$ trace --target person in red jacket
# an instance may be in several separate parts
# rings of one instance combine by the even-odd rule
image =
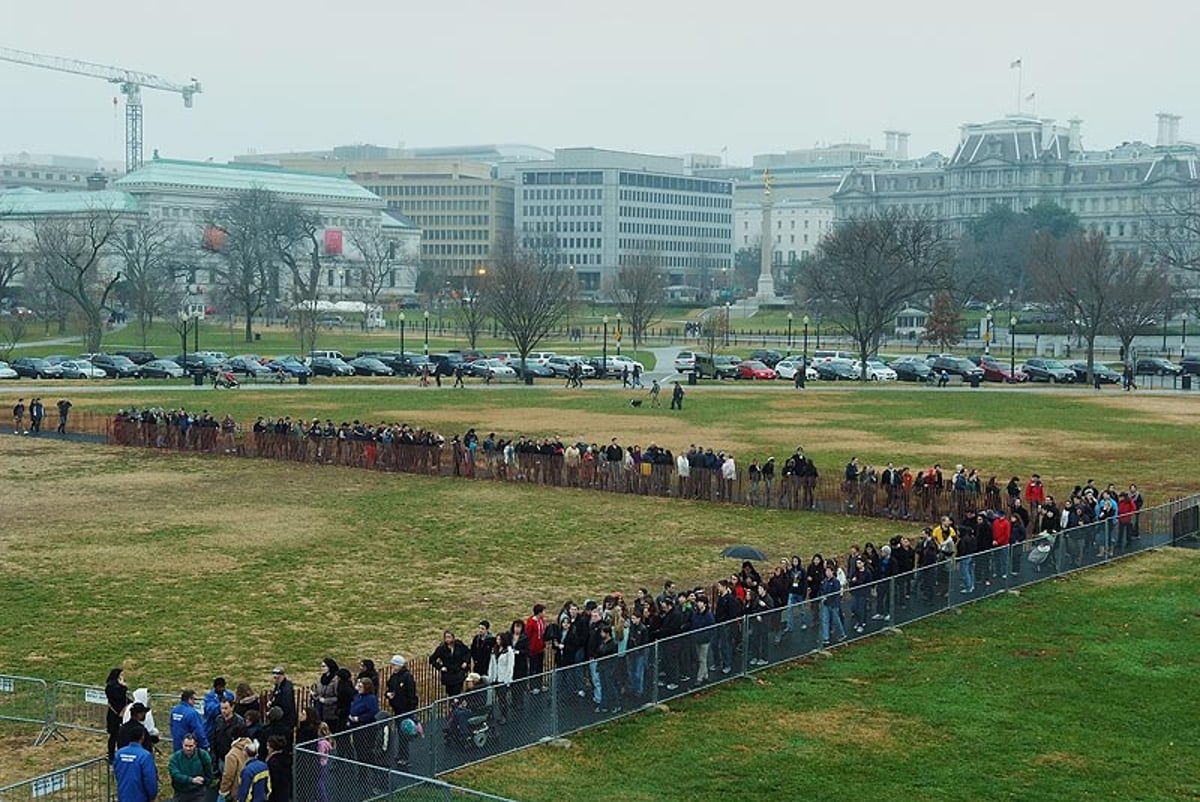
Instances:
[[[1024,492],[1025,501],[1031,515],[1035,519],[1039,516],[1041,507],[1046,501],[1045,489],[1038,474],[1033,474],[1026,486]]]
[[[525,633],[528,639],[529,677],[540,677],[544,671],[545,641],[546,623],[544,614],[545,606],[539,603],[534,605],[532,609],[532,615],[526,619],[524,626]],[[537,694],[541,692],[541,679],[533,682],[530,693]]]
[[[1011,525],[1007,517],[1002,513],[994,513],[995,517],[991,525],[993,547],[1009,547],[1011,532]],[[1007,578],[1008,567],[1011,563],[1007,551],[999,552],[998,561],[1002,571],[1001,579]]]
[[[1122,491],[1118,497],[1118,533],[1116,547],[1121,554],[1131,546],[1134,533],[1133,527],[1134,517],[1137,512],[1137,505],[1128,493]]]

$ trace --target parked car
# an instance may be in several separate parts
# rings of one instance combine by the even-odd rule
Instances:
[[[794,381],[797,373],[802,367],[802,359],[789,357],[779,361],[774,367],[779,379]],[[806,381],[818,380],[819,376],[815,368],[810,365],[806,370],[805,375]]]
[[[33,357],[21,357],[10,362],[10,366],[20,377],[40,379],[61,378],[61,369],[56,365],[52,365],[44,359]]]
[[[459,355],[463,362],[469,363],[482,358],[486,358],[486,355],[481,351],[473,349],[464,349],[460,350],[456,349],[450,349],[447,353]]]
[[[106,354],[97,354],[89,360],[94,366],[103,370],[109,378],[135,378],[140,376],[140,367],[125,356]]]
[[[737,379],[738,367],[742,360],[741,358],[735,355],[718,355],[712,358],[712,365],[714,373],[714,378],[721,379]]]
[[[758,349],[751,352],[748,359],[760,361],[768,367],[773,369],[778,362],[783,358],[783,354],[776,350],[772,349]]]
[[[291,356],[283,356],[268,362],[265,366],[277,373],[281,372],[286,375],[296,377],[313,375],[312,369],[297,357]]]
[[[1107,365],[1097,362],[1093,364],[1094,376],[1103,384],[1120,384],[1122,380],[1122,374],[1114,370]],[[1070,362],[1067,366],[1075,372],[1077,382],[1088,383],[1088,368],[1086,360]]]
[[[141,368],[143,378],[181,378],[184,374],[184,370],[176,363],[170,360],[164,359],[156,359],[142,365]],[[269,368],[267,373],[270,374]]]
[[[872,381],[898,381],[897,373],[890,367],[878,359],[867,359],[866,366],[866,371],[868,379]],[[860,361],[855,361],[855,365],[862,371],[862,366]]]
[[[223,364],[219,359],[204,352],[173,356],[169,359],[184,368],[185,372],[192,372],[197,370],[208,373],[218,370]]]
[[[1018,367],[1011,371],[1009,365],[990,355],[982,355],[977,358],[972,359],[983,371],[983,380],[992,382],[1017,383],[1028,381],[1028,376]]]
[[[736,378],[740,379],[759,380],[772,380],[778,377],[776,372],[761,361],[757,360],[745,360],[738,364],[737,374]]]
[[[1064,383],[1075,383],[1075,372],[1059,360],[1044,358],[1030,358],[1020,368],[1026,374],[1031,382]]]
[[[90,361],[90,358],[96,355],[93,354],[74,357],[67,355],[50,355],[43,357],[43,358],[52,365],[59,365],[67,361],[78,359],[82,359]]]
[[[609,359],[617,369],[618,376],[627,366],[631,374],[636,366],[640,373],[645,373],[645,368],[643,364],[626,356],[620,355],[614,355],[610,354]]]
[[[837,358],[830,358],[814,364],[819,380],[829,380],[833,381],[844,380],[859,380],[860,372],[856,364],[849,359]]]
[[[546,365],[540,364],[534,361],[527,361],[525,367],[526,373],[541,378],[549,378],[555,375],[553,369]],[[518,361],[506,363],[512,366],[515,371],[520,373],[521,368],[519,360]]]
[[[889,365],[897,375],[898,381],[919,382],[927,382],[933,373],[927,362],[916,357],[902,357],[891,361]]]
[[[485,379],[490,375],[492,381],[516,381],[518,372],[508,363],[494,358],[483,358],[470,363],[469,370],[473,376]]]
[[[982,380],[985,372],[979,366],[964,358],[951,356],[940,355],[929,359],[929,365],[933,372],[940,375],[944,371],[951,376],[960,376],[963,381]]]
[[[343,317],[338,315],[324,315],[318,318],[317,323],[320,326],[329,328],[340,327],[344,325],[345,321]]]
[[[309,367],[312,371],[314,375],[337,376],[351,376],[355,375],[355,369],[343,360],[331,357],[314,357],[309,360]]]
[[[1200,355],[1187,354],[1181,361],[1180,366],[1184,373],[1192,375],[1200,375]]]
[[[377,376],[394,376],[394,370],[377,358],[371,357],[358,357],[347,363],[353,368],[356,375]]]
[[[5,379],[15,379],[19,378],[19,374],[9,366],[8,362],[0,362],[0,380]]]
[[[456,368],[461,366],[465,368],[465,363],[458,352],[452,353],[437,353],[429,355],[429,359],[433,366],[433,371],[443,376],[452,376]]]
[[[85,360],[68,360],[61,363],[57,366],[60,369],[62,378],[79,379],[100,379],[108,377],[106,372],[102,369]]]
[[[138,365],[143,365],[158,358],[153,352],[142,350],[124,350],[116,352],[116,355],[123,356],[127,358],[134,363]]]
[[[259,358],[253,355],[238,355],[229,360],[227,367],[230,372],[252,376],[258,378],[267,377],[271,375],[273,371],[262,363]]]
[[[1135,375],[1164,376],[1179,376],[1183,371],[1183,367],[1164,358],[1151,357],[1137,359],[1135,366]]]
[[[696,353],[693,351],[680,351],[675,357],[673,361],[673,367],[675,371],[682,373],[686,373],[690,372],[694,369],[696,361]]]

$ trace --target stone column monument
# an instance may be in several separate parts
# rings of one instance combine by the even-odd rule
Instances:
[[[772,273],[774,238],[771,225],[772,217],[772,178],[766,169],[763,173],[764,196],[762,209],[761,252],[760,274],[757,284],[756,299],[760,301],[776,301],[776,296]]]

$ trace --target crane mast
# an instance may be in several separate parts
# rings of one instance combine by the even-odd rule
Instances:
[[[141,88],[155,89],[181,95],[185,108],[192,108],[194,95],[202,91],[201,83],[194,78],[185,83],[173,82],[152,74],[89,62],[0,47],[0,60],[55,71],[98,78],[118,86],[126,101],[126,171],[131,172],[143,164],[143,114]]]

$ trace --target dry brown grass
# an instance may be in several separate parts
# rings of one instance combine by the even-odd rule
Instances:
[[[1123,393],[1088,397],[1087,402],[1102,407],[1124,411],[1141,421],[1154,421],[1174,425],[1195,426],[1200,420],[1200,401],[1190,395],[1141,395],[1134,393]]]

